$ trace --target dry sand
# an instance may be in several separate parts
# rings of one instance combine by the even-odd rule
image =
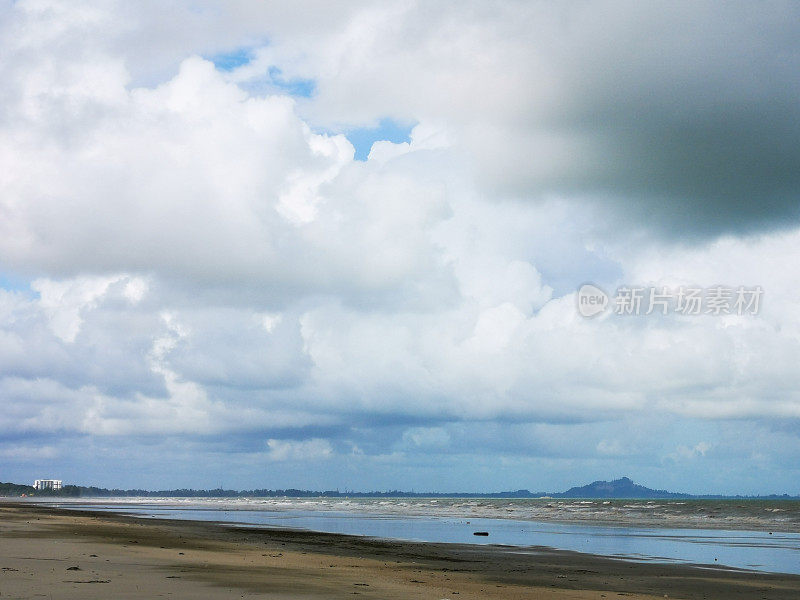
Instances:
[[[542,548],[528,554],[509,547],[412,543],[308,532],[233,526],[206,522],[138,519],[119,515],[63,510],[21,503],[0,503],[0,598],[86,599],[103,598],[213,598],[327,599],[344,598],[463,600],[476,599],[591,599],[608,598],[763,599],[800,599],[800,576],[764,574],[676,565],[639,564],[584,554]]]

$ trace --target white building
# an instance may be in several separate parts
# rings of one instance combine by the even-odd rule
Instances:
[[[62,480],[46,479],[35,480],[33,487],[37,490],[44,490],[48,489],[53,490],[60,490],[62,487]]]

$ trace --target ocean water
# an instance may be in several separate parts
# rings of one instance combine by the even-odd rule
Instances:
[[[133,499],[123,498],[49,502],[61,507],[120,512],[146,518],[190,519],[273,527],[282,527],[392,539],[449,543],[516,545],[521,551],[533,551],[539,546],[604,555],[627,560],[686,563],[760,571],[800,574],[800,501],[694,500],[623,501],[546,499],[296,498]],[[488,537],[473,536],[474,531],[487,531]]]

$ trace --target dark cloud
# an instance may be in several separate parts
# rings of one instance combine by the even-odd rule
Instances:
[[[532,49],[553,73],[544,83],[547,93],[534,89],[526,112],[527,124],[510,135],[511,168],[490,170],[492,182],[517,195],[537,197],[549,195],[585,198],[613,207],[617,217],[683,237],[751,232],[797,222],[800,215],[800,88],[800,4],[773,2],[769,3],[681,3],[659,4],[600,3],[567,9],[563,27],[541,41],[532,41]],[[522,125],[520,118],[504,126]]]

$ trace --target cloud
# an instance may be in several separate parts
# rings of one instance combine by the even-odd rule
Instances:
[[[108,277],[98,277],[88,278],[84,277],[71,280],[58,282],[46,279],[35,280],[30,285],[31,289],[39,294],[39,304],[48,317],[51,328],[57,337],[66,342],[74,342],[82,323],[81,310],[93,308],[99,299],[104,296],[111,285],[125,279],[126,283],[122,293],[132,303],[139,302],[147,290],[147,285],[142,278]]]
[[[266,442],[269,449],[268,454],[269,459],[273,461],[299,461],[316,460],[328,458],[332,455],[332,448],[330,444],[327,440],[319,439],[313,439],[302,441],[290,441],[271,439]]]
[[[34,446],[18,446],[14,447],[0,449],[0,457],[7,460],[20,461],[25,462],[32,461],[51,460],[57,458],[58,454],[56,449],[51,446],[40,447]]]
[[[788,482],[800,411],[796,368],[800,323],[797,312],[797,138],[795,5],[627,4],[466,3],[459,11],[440,3],[303,4],[286,8],[271,3],[75,4],[16,2],[0,18],[0,269],[18,283],[0,292],[0,450],[36,440],[56,451],[31,460],[67,468],[78,455],[93,473],[112,474],[136,453],[146,454],[138,481],[159,481],[159,454],[177,470],[206,460],[217,477],[232,464],[243,487],[261,465],[296,485],[339,487],[335,477],[394,487],[390,479],[458,487],[474,464],[486,482],[512,487],[525,468],[556,485],[560,473],[582,472],[592,480],[617,463],[650,478],[664,473],[661,457],[682,454],[738,469],[741,485],[751,485],[747,464]],[[573,291],[589,280],[610,291],[619,285],[761,285],[765,301],[758,317],[580,318]],[[362,162],[344,133],[387,122],[416,123],[406,141],[376,140]],[[234,56],[246,47],[248,60],[224,69],[205,57]],[[274,84],[277,67],[284,82],[313,81],[313,94]],[[742,451],[732,443],[749,425],[762,432]],[[295,469],[329,456],[326,468]],[[699,486],[710,474],[699,470],[688,473]]]
[[[442,447],[447,445],[450,441],[450,437],[447,431],[441,428],[429,428],[420,427],[408,429],[403,433],[403,440],[407,443],[417,447]]]
[[[284,79],[314,82],[311,98],[298,98],[301,116],[314,127],[343,131],[355,126],[370,127],[387,118],[423,123],[438,122],[458,149],[488,193],[538,202],[555,196],[614,210],[613,222],[657,231],[668,238],[708,238],[727,232],[759,231],[797,222],[798,149],[797,66],[800,55],[795,27],[798,8],[794,3],[775,0],[757,8],[748,4],[603,2],[553,7],[545,3],[467,3],[457,12],[444,3],[349,3],[347,9],[304,1],[289,9],[269,3],[174,3],[168,10],[156,3],[73,5],[68,12],[58,3],[20,2],[2,19],[6,49],[18,58],[4,68],[5,106],[20,108],[24,122],[61,114],[61,133],[76,136],[88,115],[111,112],[125,100],[124,86],[150,89],[171,79],[176,69],[191,54],[209,56],[247,52],[249,61],[222,74],[230,81],[258,93],[286,93],[271,82],[278,68]],[[24,91],[21,106],[15,91]]]
[[[623,444],[618,439],[610,440],[602,439],[597,445],[597,452],[602,455],[615,456],[620,456],[626,454]]]
[[[692,447],[688,447],[683,445],[678,446],[676,450],[676,456],[685,459],[691,459],[699,457],[705,457],[707,452],[713,447],[709,443],[702,441]]]
[[[713,237],[721,233],[764,230],[797,221],[800,162],[796,72],[800,55],[796,27],[798,6],[787,2],[770,2],[762,8],[744,4],[604,2],[554,7],[548,4],[503,2],[490,7],[470,2],[456,13],[441,3],[378,5],[353,17],[346,27],[309,32],[297,38],[277,36],[240,75],[257,77],[267,63],[284,62],[293,73],[317,81],[317,93],[303,108],[313,121],[367,123],[387,115],[422,121],[440,119],[466,155],[486,189],[532,201],[555,196],[610,207],[627,225],[659,231],[668,238]]]
[[[23,92],[9,101],[1,152],[14,176],[4,183],[0,245],[5,267],[22,272],[41,271],[70,277],[88,272],[114,275],[121,271],[152,273],[222,294],[232,284],[250,288],[266,304],[278,305],[296,293],[321,293],[404,294],[418,286],[435,285],[437,260],[425,231],[447,214],[441,188],[414,180],[410,174],[380,172],[353,164],[353,148],[343,136],[316,135],[295,115],[294,102],[286,96],[251,97],[223,79],[210,62],[195,57],[184,60],[174,78],[154,88],[127,88],[122,66],[92,63],[92,73],[64,71],[65,87]],[[27,80],[48,78],[49,61],[37,55],[41,62],[27,66]],[[388,234],[401,218],[414,234],[400,237]],[[396,205],[397,196],[414,198],[404,209]],[[385,241],[380,251],[374,251],[377,238]],[[392,190],[392,194],[375,195],[375,189]],[[39,143],[44,138],[49,149],[45,152]],[[11,114],[28,123],[24,128]],[[82,84],[87,76],[94,85]],[[346,184],[332,184],[337,177]]]

